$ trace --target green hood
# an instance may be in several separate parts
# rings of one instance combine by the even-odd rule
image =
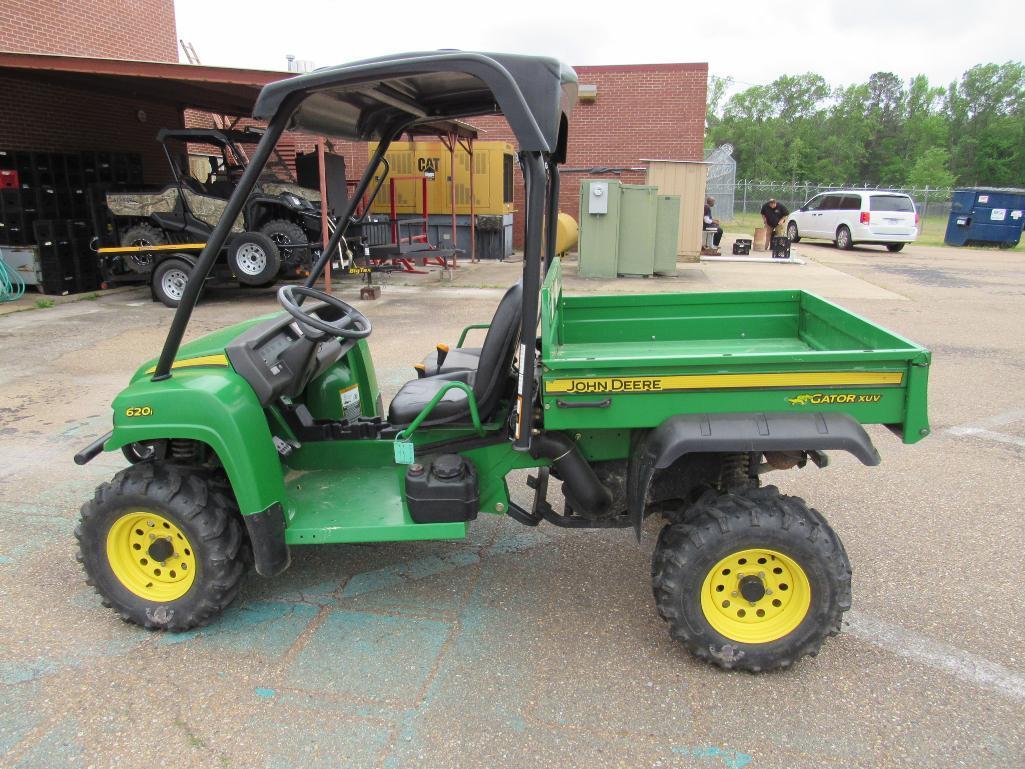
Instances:
[[[244,332],[255,325],[280,315],[280,313],[272,313],[251,319],[229,326],[196,339],[181,346],[175,360],[179,361],[211,355],[223,355],[226,346]],[[152,358],[141,365],[132,377],[132,381],[148,375],[157,363],[158,358]]]

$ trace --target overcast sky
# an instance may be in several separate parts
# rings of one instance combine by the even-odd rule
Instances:
[[[179,37],[193,44],[203,64],[285,70],[287,53],[323,66],[401,51],[449,48],[551,55],[574,65],[670,62],[708,62],[713,75],[734,77],[740,87],[768,82],[778,75],[816,71],[834,85],[864,81],[873,71],[892,71],[905,79],[923,72],[936,84],[946,84],[975,63],[1024,59],[1025,2],[1021,0],[989,0],[985,3],[908,0],[828,0],[797,2],[715,0],[708,2],[620,0],[616,2],[541,0],[465,3],[388,0],[384,2],[309,0],[276,3],[232,0],[175,0]]]

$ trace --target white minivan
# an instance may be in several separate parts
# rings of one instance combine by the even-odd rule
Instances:
[[[897,252],[917,237],[918,215],[913,201],[908,195],[898,192],[870,190],[836,190],[817,195],[788,217],[787,235],[791,242],[797,242],[802,238],[824,239],[831,240],[841,249],[851,249],[855,244],[866,243],[885,245],[890,252]]]

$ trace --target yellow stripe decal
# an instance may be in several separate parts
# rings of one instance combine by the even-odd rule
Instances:
[[[97,252],[102,254],[123,253],[145,253],[159,251],[168,251],[199,250],[205,247],[206,243],[189,243],[185,244],[167,244],[143,246],[104,247],[97,249]]]
[[[900,385],[903,380],[903,372],[806,372],[798,373],[716,374],[637,377],[557,379],[546,381],[545,394],[637,393],[738,388],[861,387],[866,386]]]
[[[196,367],[225,367],[229,365],[227,357],[223,354],[216,354],[180,360],[176,360],[172,365],[172,369]],[[148,369],[145,373],[150,374],[155,372],[155,366]]]

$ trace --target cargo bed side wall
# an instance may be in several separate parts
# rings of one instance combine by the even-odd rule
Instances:
[[[640,343],[655,341],[681,341],[722,339],[797,338],[800,301],[799,292],[782,291],[715,294],[672,294],[593,296],[572,296],[564,298],[558,336],[562,344],[580,344],[601,342]]]

